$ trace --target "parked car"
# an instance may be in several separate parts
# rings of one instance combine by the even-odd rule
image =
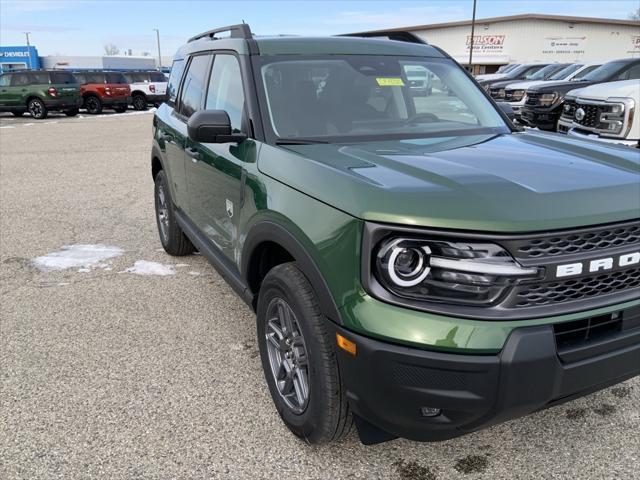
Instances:
[[[322,38],[254,37],[247,23],[209,31],[194,37],[177,51],[168,88],[169,99],[154,113],[150,173],[155,183],[156,220],[161,244],[167,253],[181,257],[197,250],[209,260],[245,302],[257,313],[257,341],[268,390],[285,425],[307,443],[324,443],[343,437],[354,419],[363,443],[374,443],[398,437],[427,441],[451,438],[573,399],[640,374],[640,175],[636,151],[574,140],[565,136],[518,130],[458,63],[441,50],[423,42],[345,37]],[[415,67],[424,68],[447,87],[452,96],[440,95],[442,101],[414,96],[405,74]],[[209,338],[225,349],[227,339]]]
[[[433,90],[433,80],[430,72],[423,68],[415,67],[411,69],[407,69],[406,74],[409,86],[414,93],[418,95],[427,96],[431,95]]]
[[[527,80],[539,70],[550,64],[548,63],[529,63],[527,64],[522,64],[506,73],[503,77],[501,73],[499,78],[494,77],[487,79],[482,79],[476,78],[479,84],[489,93],[492,86],[495,82],[508,81]]]
[[[601,65],[600,63],[584,64],[577,63],[569,65],[544,79],[545,80],[538,80],[520,81],[506,85],[504,88],[504,97],[501,99],[509,103],[513,110],[516,119],[520,120],[521,111],[526,101],[526,92],[528,88],[545,84],[545,82],[578,80]],[[542,70],[536,73],[537,76]]]
[[[167,77],[161,72],[157,71],[128,71],[123,74],[128,83],[131,90],[131,103],[135,110],[147,110],[149,103],[157,106],[166,100]]]
[[[68,116],[76,116],[82,101],[80,95],[80,87],[77,80],[68,72],[44,70],[27,70],[5,73],[0,75],[0,112],[10,112],[15,116],[21,116],[27,111],[34,119],[45,119],[50,111],[62,111]]]
[[[110,108],[119,113],[126,111],[131,99],[131,91],[127,81],[121,72],[97,70],[93,71],[74,71],[73,74],[78,79],[81,84],[81,94],[83,101],[83,107],[89,114],[98,114],[102,112],[103,108]]]
[[[572,136],[637,147],[640,145],[640,121],[637,117],[636,110],[640,104],[640,82],[636,80],[627,80],[594,85],[570,91],[566,95],[562,114],[558,123],[558,131]]]
[[[555,74],[570,65],[566,63],[553,63],[555,64],[550,64],[534,72],[528,74],[521,80],[517,80],[515,81],[510,79],[500,80],[492,83],[489,90],[491,97],[499,101],[505,100],[505,87],[508,85],[512,85],[518,82],[543,81],[548,79]]]
[[[521,113],[521,120],[527,125],[541,129],[555,131],[561,114],[566,93],[571,90],[599,83],[635,79],[640,79],[640,58],[627,58],[608,62],[576,81],[561,81],[532,87],[527,90],[527,98]]]
[[[505,77],[507,73],[521,65],[519,64],[509,64],[500,67],[495,73],[487,74],[480,74],[474,77],[479,81],[484,80],[497,80]]]

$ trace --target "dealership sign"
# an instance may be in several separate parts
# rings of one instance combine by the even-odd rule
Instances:
[[[576,55],[585,54],[587,37],[585,36],[576,37],[560,36],[555,36],[553,37],[546,37],[544,40],[542,52],[544,54],[552,54],[556,55],[561,54],[567,54]]]
[[[630,49],[625,53],[632,54],[636,54],[640,53],[640,35],[634,35],[630,36]]]
[[[493,53],[502,52],[506,35],[473,35],[473,50],[475,54],[477,52],[482,53]],[[466,50],[469,51],[471,44],[471,36],[467,36],[466,43]]]

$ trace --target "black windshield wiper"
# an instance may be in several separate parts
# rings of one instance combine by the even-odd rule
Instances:
[[[328,141],[315,139],[305,138],[279,138],[274,142],[278,145],[300,145],[321,144],[325,144],[329,143]]]

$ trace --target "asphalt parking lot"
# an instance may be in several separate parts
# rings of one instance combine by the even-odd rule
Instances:
[[[400,440],[370,447],[362,446],[353,431],[343,443],[325,447],[311,447],[294,438],[281,422],[268,395],[259,360],[252,313],[200,255],[174,259],[162,251],[155,228],[149,161],[152,113],[106,114],[99,117],[69,118],[56,115],[45,121],[0,116],[0,479],[202,479],[206,478],[391,479],[640,479],[640,378],[561,406],[447,442],[423,444]],[[95,267],[45,271],[34,267],[33,259],[77,244],[110,246],[121,251]],[[157,269],[135,269],[138,261],[156,262]]]

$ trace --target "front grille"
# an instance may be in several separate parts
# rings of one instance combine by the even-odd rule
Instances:
[[[557,347],[559,351],[589,343],[621,331],[622,327],[623,316],[617,311],[616,313],[592,317],[564,323],[556,324],[553,327]]]
[[[515,256],[519,258],[539,258],[586,252],[594,252],[604,249],[640,243],[640,221],[630,224],[580,232],[561,234],[519,242],[515,246]]]
[[[538,103],[540,94],[535,92],[528,92],[527,94],[527,98],[525,103],[528,105],[537,105]]]
[[[520,101],[522,98],[522,96],[520,96],[520,98],[515,99],[514,94],[517,92],[514,90],[510,91],[505,91],[505,101],[512,102],[516,101]]]
[[[576,109],[581,108],[585,112],[585,116],[579,121],[575,116],[575,112],[573,117],[574,122],[580,125],[590,128],[601,128],[600,117],[601,113],[605,112],[606,108],[597,105],[583,104],[578,104]]]
[[[528,285],[523,285],[517,293],[515,303],[515,308],[523,308],[556,304],[564,302],[580,300],[613,293],[632,290],[640,287],[640,268],[632,268],[632,269],[573,279]]]

